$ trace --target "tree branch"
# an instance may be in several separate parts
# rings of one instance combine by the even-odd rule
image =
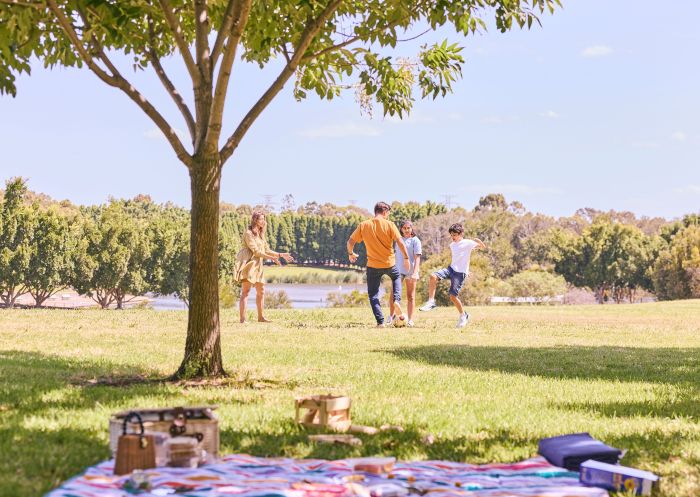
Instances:
[[[173,36],[185,63],[185,64],[195,86],[199,86],[201,79],[201,77],[183,34],[181,26],[168,0],[158,0],[167,22],[170,27]]]
[[[252,4],[252,0],[232,0],[233,8],[230,25],[230,33],[227,40],[218,74],[207,125],[207,129],[209,134],[206,138],[206,145],[217,148],[222,126],[224,105],[226,97],[232,66],[235,59],[237,48],[247,23],[250,10]]]
[[[353,43],[361,39],[361,36],[351,36],[345,41],[326,48],[315,53],[307,56],[302,59],[302,63],[312,60],[327,53],[337,50]],[[409,16],[394,21],[380,28],[374,30],[367,34],[369,36],[379,33],[397,26],[406,20]],[[423,35],[430,31],[430,28],[419,35],[403,40],[396,40],[399,41],[410,41]],[[340,33],[344,36],[349,36],[344,34]]]
[[[175,151],[178,158],[189,168],[193,162],[189,153],[185,149],[175,131],[164,118],[142,94],[121,75],[114,65],[108,62],[112,75],[106,73],[102,68],[98,66],[77,35],[73,26],[62,10],[58,7],[55,0],[46,0],[51,11],[56,17],[61,27],[82,59],[99,78],[109,85],[120,89],[130,97],[151,119],[163,133]],[[101,57],[108,61],[100,47]]]
[[[82,42],[78,36],[72,24],[63,12],[57,5],[55,0],[48,0],[47,3],[50,10],[56,17],[61,28],[68,37],[70,41],[82,59],[88,66],[101,80],[111,86],[117,86],[117,82],[114,76],[110,75],[97,65],[92,57],[85,48]]]
[[[305,28],[291,60],[283,69],[276,79],[262,96],[253,106],[240,123],[237,128],[227,141],[220,153],[222,166],[237,147],[245,134],[257,118],[284,86],[286,82],[294,73],[301,62],[304,54],[313,40],[325,23],[333,14],[341,4],[343,0],[331,0],[318,18],[309,22]]]
[[[222,49],[232,27],[234,18],[234,10],[239,1],[235,0],[229,0],[227,4],[222,24],[218,32],[211,54],[211,68],[214,69],[216,65]]]
[[[209,30],[209,16],[207,4],[207,0],[195,0],[195,40],[196,62],[200,70],[200,74],[205,81],[211,80],[210,57],[208,36]]]
[[[149,18],[149,36],[151,41],[151,45],[147,50],[149,59],[153,68],[167,92],[171,96],[182,115],[188,128],[192,142],[194,142],[196,132],[194,119],[190,110],[181,94],[177,90],[174,85],[165,72],[153,47],[155,35],[154,34],[152,20]]]
[[[284,56],[286,61],[289,63],[291,62],[291,57],[288,50],[286,43],[286,41],[282,46],[282,53]]]

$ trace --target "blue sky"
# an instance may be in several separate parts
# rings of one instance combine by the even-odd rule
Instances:
[[[673,217],[700,210],[700,68],[698,64],[700,1],[678,0],[662,3],[649,0],[563,0],[564,9],[542,17],[542,27],[502,34],[494,29],[464,40],[466,63],[454,93],[436,101],[418,101],[410,117],[402,121],[361,114],[351,91],[332,103],[311,97],[299,104],[291,96],[292,81],[257,121],[224,169],[221,198],[225,202],[259,204],[267,194],[279,203],[285,194],[292,193],[298,205],[311,200],[370,207],[378,200],[444,201],[448,194],[453,204],[471,208],[485,193],[498,192],[523,203],[527,209],[557,216],[570,215],[579,207],[633,211],[639,215]],[[87,70],[61,69],[46,70],[36,63],[31,76],[20,77],[18,97],[0,96],[0,181],[20,175],[29,179],[30,189],[83,204],[103,203],[109,196],[128,197],[144,192],[158,201],[189,205],[189,182],[186,171],[149,119],[122,93],[106,86]],[[273,79],[275,66],[265,71],[239,63],[235,68],[226,115],[229,131]],[[129,76],[178,129],[186,129],[151,71]],[[420,44],[448,38],[457,42],[460,38],[444,31],[398,47],[397,55],[412,56]],[[173,60],[165,65],[183,94],[188,91],[184,70]],[[128,59],[120,64],[126,73]]]

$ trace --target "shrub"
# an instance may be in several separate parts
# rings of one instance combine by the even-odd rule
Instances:
[[[291,302],[287,293],[283,289],[278,291],[269,291],[265,292],[265,307],[269,309],[288,309],[292,307]]]
[[[516,297],[525,297],[546,298],[565,294],[567,287],[566,282],[562,276],[553,274],[539,269],[529,269],[516,274],[507,280],[511,293],[507,296]]]
[[[458,296],[464,304],[471,305],[488,304],[495,293],[499,281],[493,277],[493,270],[489,260],[484,254],[474,251],[471,256],[470,273]],[[449,248],[441,253],[429,257],[421,266],[421,271],[424,276],[419,280],[416,293],[422,296],[424,301],[428,299],[428,278],[430,274],[449,265],[451,260]],[[438,282],[435,299],[438,305],[452,305],[449,296],[450,280],[443,280]]]

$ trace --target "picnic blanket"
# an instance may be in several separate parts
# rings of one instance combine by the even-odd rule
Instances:
[[[443,461],[397,462],[390,473],[378,475],[354,470],[359,459],[326,460],[275,458],[262,458],[241,454],[227,455],[215,463],[195,468],[159,468],[146,470],[152,485],[150,491],[141,491],[137,494],[143,497],[167,496],[210,497],[403,497],[410,494],[432,497],[607,497],[608,493],[601,489],[582,486],[578,480],[578,473],[552,466],[542,456],[515,463],[503,464],[496,463],[480,465]],[[85,473],[68,481],[45,497],[127,497],[133,494],[123,488],[130,475],[118,476],[113,475],[114,460],[103,462],[87,469]]]

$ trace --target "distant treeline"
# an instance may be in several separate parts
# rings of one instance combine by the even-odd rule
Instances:
[[[449,262],[447,227],[456,221],[464,224],[467,236],[479,236],[490,248],[473,256],[472,273],[462,295],[469,303],[487,303],[492,295],[543,297],[559,294],[572,286],[592,289],[598,300],[634,301],[638,292],[653,292],[659,299],[700,298],[700,216],[693,213],[674,223],[661,218],[638,218],[631,213],[581,209],[570,217],[555,218],[526,211],[520,202],[507,202],[501,194],[488,194],[472,210],[457,208],[448,211],[442,203],[392,203],[391,220],[411,219],[424,247],[422,275]],[[124,305],[127,295],[174,294],[187,301],[190,227],[189,210],[170,204],[158,204],[143,195],[127,200],[112,199],[105,205],[85,207],[51,200],[48,196],[28,191],[23,179],[8,180],[0,206],[0,302],[11,308],[20,294],[30,292],[39,307],[52,295],[68,286],[92,298],[103,307]],[[291,252],[301,264],[340,266],[348,264],[345,244],[354,228],[371,214],[353,206],[343,207],[312,202],[296,208],[288,195],[280,213],[269,213],[266,237],[273,250]],[[265,207],[222,204],[219,241],[220,280],[229,287],[234,262],[253,209]],[[361,243],[357,266],[364,266],[367,260]],[[419,284],[419,293],[425,293],[425,277]]]

